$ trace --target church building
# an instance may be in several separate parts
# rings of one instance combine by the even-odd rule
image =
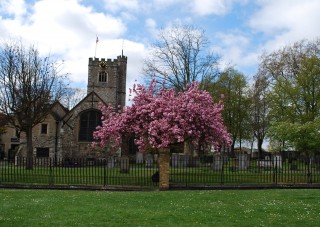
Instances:
[[[33,128],[33,139],[34,157],[49,158],[86,158],[91,157],[98,158],[107,156],[107,150],[99,149],[94,149],[90,146],[93,139],[93,133],[96,127],[101,124],[101,116],[100,105],[111,105],[116,108],[125,106],[126,90],[127,60],[126,56],[121,55],[115,59],[93,58],[89,58],[88,67],[88,74],[87,95],[74,107],[70,110],[66,109],[62,104],[58,103],[53,104],[50,112],[42,122]],[[23,135],[17,138],[16,129],[8,127],[5,134],[1,135],[0,144],[0,152],[4,153],[2,156],[12,160],[15,156],[26,157],[26,142]]]

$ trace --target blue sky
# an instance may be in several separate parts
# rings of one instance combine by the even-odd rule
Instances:
[[[165,28],[173,24],[189,24],[204,29],[211,44],[210,48],[221,56],[221,68],[231,65],[250,78],[254,75],[257,69],[259,58],[263,51],[269,52],[302,39],[313,39],[320,36],[320,0],[178,0],[38,0],[0,0],[0,40],[21,39],[26,43],[36,44],[42,55],[51,54],[64,62],[64,71],[69,73],[73,87],[86,87],[88,58],[95,56],[96,34],[99,38],[96,56],[102,58],[115,58],[120,54],[123,46],[124,54],[128,56],[128,80],[127,87],[130,87],[134,80],[140,80],[143,61],[151,44],[155,42],[157,31],[161,28]]]

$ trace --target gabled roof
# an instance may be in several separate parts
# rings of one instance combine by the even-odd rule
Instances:
[[[96,102],[98,101],[96,100],[94,100],[94,96],[96,96],[96,97],[99,101],[97,102],[101,102],[102,103],[106,105],[106,104],[100,96],[94,91],[91,92],[86,96],[76,105],[69,111],[72,112],[85,102],[88,100],[92,102]],[[91,99],[91,100],[88,99],[92,98]]]
[[[73,115],[76,110],[80,108],[83,104],[87,102],[91,102],[91,108],[86,108],[89,109],[100,109],[93,103],[101,103],[105,105],[107,105],[104,101],[96,92],[92,91],[85,97],[75,106],[63,117],[64,121],[68,121],[68,120],[72,114]]]
[[[53,103],[50,109],[50,114],[52,114],[52,115],[56,120],[60,120],[64,118],[63,117],[70,111],[65,107],[58,101],[54,102],[56,103]]]

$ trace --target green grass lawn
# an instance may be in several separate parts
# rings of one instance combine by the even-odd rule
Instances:
[[[31,190],[16,190],[0,189],[0,226],[131,226],[320,226],[320,190],[309,189],[305,190],[236,190],[214,191],[202,191],[128,192],[83,191]]]

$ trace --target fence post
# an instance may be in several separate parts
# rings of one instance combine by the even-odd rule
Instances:
[[[104,179],[103,180],[103,185],[105,189],[107,185],[107,168],[106,170],[107,166],[107,160],[105,159],[103,160],[104,164],[104,174],[103,175]]]
[[[51,172],[53,172],[52,169],[52,160],[53,159],[49,158],[49,163],[50,167],[49,172],[49,185],[53,185],[54,183],[53,173]]]
[[[164,148],[159,150],[160,155],[159,156],[159,178],[160,176],[159,183],[159,189],[162,190],[168,190],[169,188],[169,171],[170,153],[170,149],[166,148]]]
[[[279,158],[276,156],[274,157],[276,158],[272,160],[273,164],[272,167],[273,165],[273,183],[277,185],[278,179],[277,180],[278,176],[277,173],[278,165],[277,167],[278,161],[277,159]],[[274,162],[275,159],[275,163]]]
[[[221,170],[220,183],[222,186],[224,183],[224,161],[222,157],[222,166]]]
[[[307,178],[307,182],[308,184],[312,184],[312,171],[310,171],[310,166],[312,161],[311,158],[309,158],[308,163],[308,167]]]

